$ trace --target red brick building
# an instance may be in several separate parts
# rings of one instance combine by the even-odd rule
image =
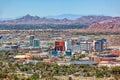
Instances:
[[[55,41],[55,50],[58,51],[64,51],[65,49],[65,44],[63,40],[57,40],[59,41]]]

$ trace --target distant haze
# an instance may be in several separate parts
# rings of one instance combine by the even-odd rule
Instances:
[[[77,18],[79,18],[83,15],[71,14],[60,14],[62,15],[50,16],[46,16],[47,18],[51,18],[60,19],[64,19],[65,18],[73,20]]]
[[[54,18],[65,18],[62,16],[66,16],[66,18],[70,18],[73,19],[77,17],[80,17],[78,16],[82,14],[85,15],[97,15],[114,16],[120,16],[120,0],[0,0],[0,19],[4,19],[17,18],[25,15],[28,14],[35,16],[38,15],[36,16],[45,17],[50,17],[52,16]],[[66,15],[60,15],[62,14],[68,14]],[[67,15],[70,14],[70,17]],[[74,15],[71,15],[72,14]],[[77,14],[79,15],[76,15]]]

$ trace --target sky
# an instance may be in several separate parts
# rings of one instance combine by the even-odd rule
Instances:
[[[27,14],[29,14],[35,16],[37,16],[35,15],[42,17],[47,16],[58,15],[65,14],[69,14],[86,15],[98,15],[115,16],[120,16],[120,0],[0,0],[0,18],[15,18],[23,16]]]

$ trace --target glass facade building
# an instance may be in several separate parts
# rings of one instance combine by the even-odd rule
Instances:
[[[33,47],[36,48],[40,48],[40,44],[39,39],[34,39],[33,42]]]
[[[35,37],[34,35],[30,35],[30,46],[33,46],[33,41]]]

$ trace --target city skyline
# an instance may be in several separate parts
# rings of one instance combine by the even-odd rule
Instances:
[[[54,16],[64,14],[69,14],[86,15],[97,15],[114,16],[119,16],[120,11],[119,11],[120,9],[119,4],[120,6],[120,1],[118,0],[98,0],[100,1],[96,0],[75,0],[77,1],[73,0],[50,0],[52,1],[46,0],[35,0],[37,1],[31,0],[19,0],[21,1],[13,0],[1,0],[0,3],[0,18],[15,18],[23,16],[27,14],[29,14],[35,16],[36,16],[36,15],[41,17],[50,16]]]

